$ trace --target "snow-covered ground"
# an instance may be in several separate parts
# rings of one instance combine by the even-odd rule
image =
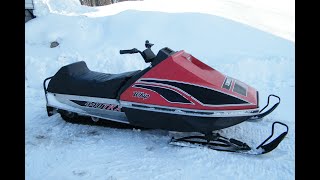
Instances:
[[[267,179],[295,179],[295,69],[294,18],[294,1],[222,0],[200,0],[194,1],[182,0],[151,0],[132,2],[124,2],[102,7],[91,7],[81,6],[78,0],[34,0],[36,18],[26,23],[25,56],[25,117],[26,179],[113,179]],[[280,145],[271,153],[259,156],[251,156],[210,150],[203,148],[182,148],[169,145],[170,132],[158,130],[139,131],[71,124],[64,122],[58,114],[47,118],[42,82],[45,78],[54,75],[61,66],[84,59],[91,70],[109,73],[118,73],[141,69],[148,66],[139,55],[120,55],[118,50],[133,48],[143,49],[146,38],[153,44],[154,53],[166,46],[174,50],[183,49],[223,73],[247,83],[259,90],[261,107],[265,104],[269,93],[281,96],[281,103],[275,111],[258,123],[247,122],[219,131],[223,135],[244,141],[255,147],[270,134],[272,121],[282,121],[290,127],[289,133]],[[51,41],[57,41],[61,44],[55,48],[50,48]]]

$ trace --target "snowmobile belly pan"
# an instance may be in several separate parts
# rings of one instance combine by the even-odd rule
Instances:
[[[137,126],[141,126],[149,128],[158,129],[163,129],[171,131],[190,132],[197,132],[208,133],[212,131],[221,129],[229,127],[240,123],[249,119],[253,115],[241,116],[228,116],[222,117],[217,116],[193,115],[189,115],[185,114],[185,115],[180,114],[178,115],[173,113],[169,113],[159,111],[155,111],[143,110],[139,108],[130,108],[125,106],[121,109],[123,109],[127,116],[130,124]]]
[[[201,132],[205,133],[220,129],[226,128],[242,122],[250,118],[251,117],[238,116],[240,117],[206,117],[192,116],[180,115],[178,116],[173,114],[141,110],[128,108],[124,108],[125,113],[129,119],[130,124],[137,126],[143,126],[148,128],[161,129],[184,132]]]

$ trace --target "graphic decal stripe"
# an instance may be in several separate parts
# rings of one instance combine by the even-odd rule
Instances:
[[[259,109],[257,108],[253,109],[241,110],[200,110],[193,109],[179,108],[172,107],[168,108],[164,106],[150,105],[138,103],[134,103],[126,101],[121,101],[121,105],[124,107],[138,109],[149,111],[161,112],[165,113],[178,114],[191,116],[212,117],[226,117],[247,116],[253,116],[259,114]]]
[[[178,93],[172,90],[165,88],[153,86],[137,84],[132,87],[136,87],[151,90],[159,94],[168,101],[170,102],[177,103],[183,103],[192,104],[191,102]]]
[[[118,105],[103,103],[94,102],[88,101],[73,100],[69,100],[81,106],[93,108],[112,111],[117,111],[122,112],[122,110],[120,106]]]
[[[162,80],[146,79],[141,79],[140,81],[144,82],[159,83],[168,85],[173,86],[182,90],[189,94],[201,102],[201,103],[211,105],[215,105],[234,104],[249,104],[249,103],[241,99],[222,93],[221,92],[206,88],[194,85],[182,83],[171,81]]]

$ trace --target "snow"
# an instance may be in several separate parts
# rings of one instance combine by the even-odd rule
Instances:
[[[174,179],[293,179],[295,175],[295,52],[294,35],[294,1],[284,0],[280,1],[234,0],[200,0],[196,1],[180,0],[151,0],[119,3],[100,7],[81,6],[78,0],[34,0],[36,18],[25,23],[25,117],[26,179]],[[130,55],[119,55],[119,49],[143,48],[146,39],[155,44],[152,49],[156,52],[166,46],[174,50],[184,50],[223,73],[247,83],[259,91],[261,108],[266,104],[269,93],[281,96],[281,103],[275,111],[259,122],[246,122],[217,132],[223,135],[241,140],[254,147],[258,145],[270,135],[272,122],[279,121],[289,125],[289,133],[280,145],[271,153],[259,156],[253,156],[215,151],[204,148],[184,148],[167,145],[171,135],[176,133],[159,130],[150,130],[120,129],[71,124],[63,121],[59,115],[48,117],[45,108],[45,99],[42,84],[44,79],[55,74],[60,67],[83,59],[91,70],[109,73],[117,73],[142,69],[148,66],[138,54]],[[56,48],[49,48],[52,41],[60,42]],[[279,126],[275,126],[278,134],[284,129]]]

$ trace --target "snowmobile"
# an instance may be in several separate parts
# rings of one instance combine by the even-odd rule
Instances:
[[[84,60],[61,67],[55,75],[44,80],[43,85],[46,101],[46,107],[48,116],[59,113],[64,120],[76,122],[79,117],[90,117],[92,122],[105,121],[112,121],[144,128],[159,129],[178,132],[197,132],[202,134],[198,136],[190,136],[179,138],[172,138],[169,143],[175,145],[186,146],[187,144],[207,147],[215,150],[253,154],[265,154],[275,149],[288,133],[288,125],[277,121],[272,124],[272,134],[255,149],[238,140],[224,137],[214,131],[230,127],[246,121],[257,121],[272,112],[280,104],[280,97],[272,94],[268,96],[268,104],[259,110],[259,94],[257,90],[241,81],[232,77],[225,75],[202,62],[183,50],[175,51],[167,47],[160,49],[156,56],[151,49],[153,45],[148,40],[144,43],[146,48],[143,52],[135,48],[126,50],[120,50],[120,54],[130,54],[139,53],[147,64],[151,65],[143,70],[131,71],[118,74],[108,74],[89,70]],[[286,127],[286,131],[270,142],[266,143],[273,136],[275,123]],[[271,98],[278,100],[273,106],[269,107],[269,102]]]

